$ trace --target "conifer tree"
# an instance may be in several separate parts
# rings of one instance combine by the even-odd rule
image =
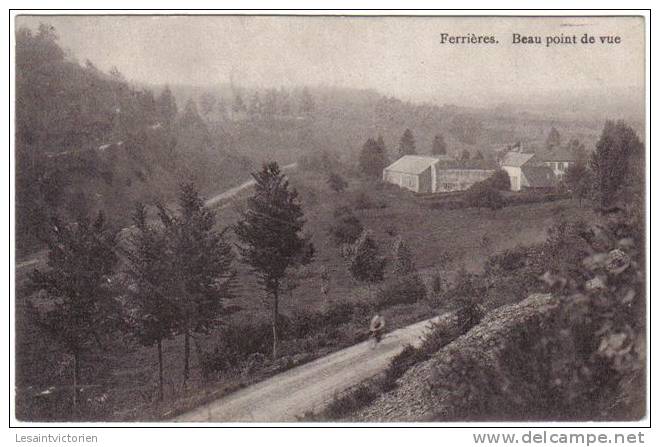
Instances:
[[[432,145],[431,154],[436,155],[446,155],[447,153],[447,147],[446,143],[442,134],[440,134],[435,136]]]
[[[355,243],[352,250],[352,255],[349,260],[349,272],[356,281],[366,283],[370,291],[372,285],[383,280],[386,263],[386,259],[380,255],[376,241],[373,239],[372,234],[369,230],[365,230],[360,237]]]
[[[383,169],[386,167],[387,161],[384,147],[380,145],[377,141],[372,138],[369,138],[362,147],[359,158],[359,168],[362,173],[370,177],[377,178],[381,178],[383,174]]]
[[[643,146],[635,131],[623,121],[607,121],[596,147],[596,151],[592,153],[590,160],[590,167],[594,174],[596,184],[600,198],[601,207],[606,208],[614,199],[616,194],[624,183],[628,171],[630,158],[639,153]]]
[[[288,180],[281,172],[277,163],[273,162],[263,166],[262,170],[252,175],[256,182],[254,194],[248,199],[247,206],[234,230],[240,242],[238,248],[243,260],[257,276],[264,291],[270,299],[273,340],[273,358],[277,358],[279,343],[279,298],[282,285],[287,269],[311,262],[313,255],[313,247],[308,238],[302,235],[304,224],[304,216],[296,190],[290,188]]]
[[[163,386],[163,353],[162,348],[163,340],[171,338],[176,331],[176,324],[178,320],[177,309],[171,292],[175,289],[173,270],[173,260],[168,245],[169,241],[166,233],[163,229],[147,223],[146,207],[138,202],[132,218],[137,231],[130,239],[130,247],[127,253],[129,263],[128,274],[133,279],[133,283],[129,290],[135,310],[131,325],[139,342],[146,347],[156,345],[158,361],[159,393],[159,400],[163,400],[164,395]]]
[[[116,233],[107,228],[103,214],[99,213],[96,219],[92,222],[84,216],[73,224],[67,225],[55,218],[51,223],[48,238],[48,270],[42,271],[36,268],[30,276],[30,285],[33,290],[43,292],[48,302],[47,311],[36,311],[37,324],[41,327],[73,357],[73,407],[77,406],[80,380],[81,357],[95,346],[100,347],[103,336],[121,328],[120,307],[113,294],[111,278],[118,260],[114,250],[116,246]]]
[[[197,333],[206,333],[218,323],[218,318],[226,310],[225,303],[235,296],[235,273],[232,267],[234,256],[230,245],[226,240],[226,231],[219,232],[215,230],[215,213],[205,206],[194,184],[186,183],[181,186],[179,198],[179,214],[175,215],[162,205],[158,205],[160,219],[164,226],[169,243],[168,249],[172,264],[169,295],[174,297],[173,302],[176,308],[177,321],[176,326],[177,333],[184,336],[184,366],[183,375],[184,385],[189,377],[190,365],[190,338]]]
[[[397,236],[394,243],[393,252],[393,257],[394,261],[393,270],[394,274],[398,276],[404,276],[416,272],[416,269],[412,253],[405,242],[403,240],[401,236]]]
[[[416,154],[415,141],[411,129],[406,129],[403,134],[400,140],[399,145],[399,156],[401,157],[407,155],[412,155]]]
[[[156,108],[159,116],[166,128],[171,128],[175,121],[177,113],[177,105],[174,97],[168,85],[166,86],[156,100]]]

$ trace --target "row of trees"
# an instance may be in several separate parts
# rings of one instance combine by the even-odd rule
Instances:
[[[181,185],[178,213],[156,203],[157,219],[149,218],[146,205],[137,204],[133,216],[135,229],[126,242],[118,240],[117,233],[109,228],[102,214],[93,222],[83,218],[74,224],[65,224],[56,219],[52,222],[49,243],[48,270],[34,270],[30,277],[32,289],[40,294],[47,304],[33,304],[32,309],[37,323],[73,357],[73,403],[77,400],[81,358],[95,346],[102,347],[104,338],[119,331],[131,333],[143,346],[156,346],[159,363],[159,398],[163,399],[163,341],[178,336],[183,337],[184,349],[183,382],[188,380],[190,372],[190,339],[196,334],[207,334],[232,310],[227,305],[236,295],[234,266],[236,255],[228,237],[228,229],[217,231],[214,211],[205,206],[194,184]],[[283,280],[288,269],[311,261],[314,251],[309,239],[302,234],[304,224],[303,213],[296,191],[291,188],[276,163],[270,163],[254,176],[257,185],[239,222],[232,228],[237,238],[236,249],[240,258],[257,276],[271,306],[274,358],[278,353],[278,302]]]
[[[636,133],[630,126],[623,121],[606,121],[595,150],[587,160],[578,158],[577,162],[569,167],[565,174],[564,181],[572,194],[581,201],[586,198],[591,198],[597,202],[601,208],[607,208],[613,203],[621,189],[632,183],[630,176],[644,176],[643,167],[643,145]],[[577,150],[580,151],[580,146],[576,145]]]
[[[272,119],[278,116],[288,117],[293,115],[310,117],[316,110],[316,103],[308,88],[304,87],[300,92],[291,92],[283,88],[277,89],[272,88],[262,91],[256,90],[251,95],[247,95],[238,89],[233,89],[231,101],[227,101],[221,97],[209,92],[201,94],[198,101],[200,112],[206,117],[215,115],[221,118],[226,118],[231,110],[234,115],[244,114],[253,117]]]
[[[383,169],[388,165],[387,149],[382,136],[378,136],[378,138],[369,138],[363,146],[360,152],[358,165],[360,172],[369,177],[381,178]],[[410,129],[406,129],[399,140],[398,149],[398,156],[413,155],[417,154],[416,144],[414,136]],[[431,155],[447,155],[447,144],[442,134],[437,134],[433,140],[431,150]],[[463,161],[472,159],[477,160],[482,160],[486,157],[478,150],[472,156],[468,150],[464,150],[459,154],[458,158]]]

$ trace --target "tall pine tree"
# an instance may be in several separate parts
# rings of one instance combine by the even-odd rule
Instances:
[[[383,174],[383,170],[386,166],[387,162],[384,145],[380,145],[377,141],[372,138],[369,138],[362,147],[359,158],[359,168],[361,172],[369,177],[376,178],[381,178]]]
[[[120,307],[112,291],[110,278],[114,272],[118,259],[115,253],[116,241],[116,233],[107,229],[104,216],[100,213],[92,223],[87,217],[79,219],[76,223],[67,225],[54,218],[51,225],[48,240],[48,270],[43,271],[36,269],[30,276],[30,285],[33,290],[43,292],[49,304],[43,307],[49,310],[36,312],[37,323],[73,357],[73,407],[77,406],[82,356],[95,346],[100,347],[104,336],[114,332],[121,326]]]
[[[416,154],[416,150],[415,141],[411,129],[406,129],[403,134],[400,140],[399,145],[399,156],[401,157],[407,155],[412,155]]]
[[[442,134],[439,134],[434,137],[432,145],[431,154],[436,155],[447,155],[447,147],[446,143]]]
[[[162,229],[148,223],[146,209],[143,204],[137,204],[132,218],[137,231],[130,239],[130,247],[127,252],[128,264],[128,273],[134,282],[129,289],[135,311],[132,320],[133,331],[141,344],[145,346],[151,346],[156,345],[158,361],[159,400],[163,400],[164,395],[163,386],[163,352],[162,348],[163,340],[171,338],[176,331],[176,326],[178,319],[177,307],[174,301],[175,297],[171,292],[176,288],[172,282],[175,277],[173,273],[173,258],[169,249],[169,241],[167,233]]]
[[[183,378],[185,383],[189,377],[190,365],[190,338],[196,333],[206,333],[218,323],[218,318],[223,312],[227,301],[234,297],[235,277],[232,267],[234,256],[230,245],[225,238],[226,231],[219,232],[215,230],[215,213],[205,205],[193,183],[182,184],[179,199],[179,215],[171,214],[164,206],[159,205],[159,214],[169,240],[168,252],[172,260],[172,265],[169,295],[174,296],[173,302],[177,311],[176,331],[184,337],[184,363]]]
[[[281,173],[278,164],[273,162],[263,166],[261,171],[253,174],[256,184],[254,193],[248,200],[246,209],[234,229],[240,243],[238,248],[243,260],[257,276],[262,287],[270,299],[273,340],[273,358],[277,358],[279,341],[279,297],[283,280],[288,269],[311,261],[313,254],[313,247],[307,237],[303,236],[304,216],[296,189],[290,189],[288,179]]]
[[[601,207],[605,208],[611,204],[619,190],[626,180],[630,159],[641,151],[643,146],[635,131],[623,121],[607,121],[596,147],[596,151],[591,154],[590,166],[595,176],[595,180],[599,195]]]

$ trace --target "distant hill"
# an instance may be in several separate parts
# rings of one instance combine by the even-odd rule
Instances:
[[[323,86],[257,89],[217,82],[209,87],[130,84],[116,69],[104,74],[88,60],[82,65],[59,46],[54,28],[44,24],[35,32],[21,27],[16,36],[16,149],[17,172],[16,191],[17,243],[20,252],[39,246],[39,238],[50,215],[56,213],[73,219],[77,214],[105,210],[117,224],[126,224],[134,201],[173,200],[179,181],[192,178],[206,195],[243,182],[260,163],[272,160],[285,164],[319,153],[329,153],[349,168],[356,166],[360,150],[367,138],[382,136],[390,159],[397,159],[399,139],[406,129],[412,130],[418,154],[429,154],[435,135],[443,135],[449,155],[457,157],[465,151],[492,159],[496,153],[520,141],[527,147],[543,147],[551,127],[557,128],[563,144],[577,138],[589,151],[594,147],[606,118],[626,118],[643,136],[643,115],[638,92],[566,92],[553,97],[525,98],[491,107],[466,107],[459,105],[438,105],[442,101],[415,103],[384,95],[374,90]]]
[[[19,254],[39,248],[47,221],[55,214],[67,219],[102,210],[119,226],[128,223],[133,204],[137,201],[173,200],[179,182],[189,178],[197,181],[204,191],[213,192],[231,186],[247,177],[252,165],[250,161],[224,152],[207,139],[200,142],[198,138],[206,126],[184,114],[178,115],[176,104],[161,93],[157,98],[150,89],[131,87],[115,69],[110,74],[99,71],[89,60],[81,66],[58,45],[56,31],[48,25],[42,25],[35,33],[26,28],[18,29],[16,39],[16,126],[15,131],[16,175],[16,241]]]

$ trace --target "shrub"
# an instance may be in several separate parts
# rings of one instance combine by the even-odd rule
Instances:
[[[346,212],[347,209],[340,209],[335,212],[335,223],[329,228],[329,233],[334,239],[337,245],[346,244],[351,244],[357,240],[365,229],[359,219],[349,210]]]
[[[342,192],[348,187],[348,183],[346,181],[342,176],[338,174],[333,172],[329,176],[327,180],[328,185],[333,191],[338,192]]]
[[[390,223],[386,225],[385,230],[386,234],[387,234],[392,237],[399,235],[399,231],[396,225]]]
[[[467,201],[462,199],[455,199],[451,200],[446,199],[442,200],[430,202],[427,206],[432,209],[437,210],[450,210],[467,208],[469,205]]]
[[[436,271],[433,275],[431,279],[431,290],[435,296],[441,294],[445,291],[446,285],[446,281],[441,273]]]
[[[423,350],[414,347],[410,345],[406,345],[403,350],[392,359],[382,378],[379,382],[382,391],[386,392],[391,390],[396,387],[396,380],[400,378],[411,366],[428,358],[427,354]]]
[[[536,203],[549,202],[567,199],[571,197],[569,193],[559,193],[555,192],[547,193],[543,193],[535,191],[529,191],[514,194],[507,197],[507,205],[510,206],[530,204]]]
[[[481,299],[486,295],[486,288],[483,279],[462,269],[458,274],[455,285],[447,290],[442,297],[443,301],[457,309],[457,315],[459,330],[460,333],[464,333],[480,321],[484,313]]]
[[[386,392],[392,389],[396,386],[396,382],[408,369],[416,364],[428,359],[435,353],[452,341],[458,334],[452,332],[442,324],[433,323],[424,337],[422,343],[419,347],[414,347],[410,345],[405,346],[403,350],[392,359],[383,377],[379,382],[381,389]]]
[[[485,181],[493,188],[500,191],[507,191],[511,189],[510,178],[507,172],[501,169],[499,169],[490,177]]]
[[[488,208],[492,210],[502,209],[507,204],[501,193],[486,181],[483,182],[476,183],[469,188],[467,192],[467,200],[470,206],[480,208]]]
[[[383,307],[387,307],[399,304],[411,304],[425,299],[427,295],[426,285],[417,273],[413,273],[390,281],[376,293],[376,305]]]
[[[644,381],[645,369],[645,310],[643,252],[639,238],[642,234],[641,219],[623,214],[591,234],[579,225],[557,225],[543,248],[543,260],[556,268],[553,276],[563,278],[561,290],[551,296],[533,296],[522,306],[503,309],[488,320],[480,331],[469,334],[444,352],[429,383],[448,414],[443,413],[442,418],[458,419],[553,420],[633,420],[642,417],[645,411]],[[509,254],[492,260],[490,268],[502,272],[520,265],[518,257]],[[578,266],[591,276],[602,279],[599,287],[588,287],[587,277],[571,276]],[[583,234],[590,248],[587,255],[571,234]],[[569,247],[573,250],[569,254],[562,251]],[[563,253],[555,258],[553,250]]]
[[[355,198],[353,202],[353,208],[356,210],[379,209],[386,208],[387,204],[383,201],[376,201],[370,196],[364,192],[360,192]]]

